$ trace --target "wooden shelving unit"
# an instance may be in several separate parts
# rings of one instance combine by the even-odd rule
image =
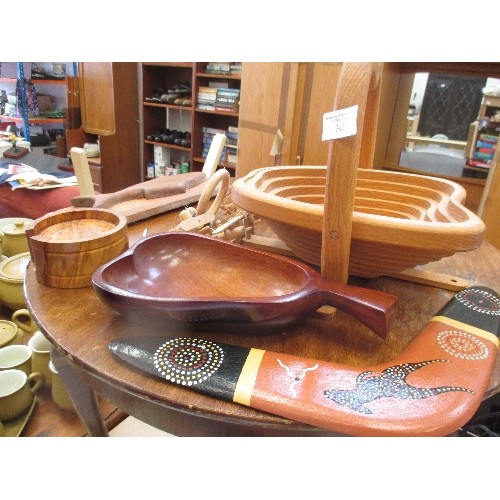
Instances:
[[[203,146],[203,131],[204,127],[228,131],[228,127],[238,127],[239,119],[239,105],[235,111],[206,110],[197,108],[195,104],[193,120],[193,165],[195,170],[200,170],[203,166],[205,159],[202,154]],[[241,89],[241,74],[215,74],[206,72],[207,62],[197,62],[195,66],[193,97],[195,103],[197,98],[200,87],[209,86],[212,81],[216,86],[217,83],[226,84],[232,88]],[[220,164],[220,168],[226,168],[233,177],[236,167],[236,162],[229,162],[223,158]]]
[[[189,162],[191,171],[200,171],[206,159],[202,156],[203,146],[203,127],[227,130],[229,126],[238,127],[239,115],[238,111],[201,110],[196,105],[199,88],[208,85],[210,81],[215,82],[227,82],[230,87],[240,88],[242,77],[238,74],[211,74],[206,72],[207,62],[150,63],[144,62],[142,66],[143,153],[143,166],[144,178],[148,178],[148,164],[154,164],[154,156],[155,146],[166,149],[166,156],[170,162]],[[160,90],[167,93],[170,88],[182,82],[188,82],[191,86],[191,106],[152,102],[145,98],[150,98]],[[150,136],[162,129],[174,130],[191,133],[191,143],[189,147],[152,140]],[[236,163],[222,161],[219,166],[226,168],[234,175]]]
[[[482,100],[477,121],[472,124],[470,130],[466,148],[467,162],[466,169],[487,172],[492,168],[493,164],[498,161],[499,154],[500,132],[500,96],[485,94]]]
[[[192,106],[179,106],[172,104],[153,102],[145,100],[161,93],[167,93],[170,88],[182,82],[187,82],[192,86],[193,63],[166,63],[142,63],[142,99],[143,121],[143,167],[144,177],[148,178],[148,164],[154,164],[154,157],[155,147],[164,148],[164,152],[170,161],[176,161],[180,162],[187,161],[191,162],[192,155],[191,147],[187,148],[178,145],[165,143],[160,140],[156,140],[149,138],[159,131],[167,129],[185,132],[192,132]]]

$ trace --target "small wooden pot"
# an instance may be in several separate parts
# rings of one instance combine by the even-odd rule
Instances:
[[[116,257],[128,249],[127,223],[125,217],[110,210],[90,208],[69,208],[53,212],[35,220],[31,226],[26,229],[31,256],[35,269],[37,280],[45,285],[57,288],[81,288],[91,286],[91,276],[98,267]]]

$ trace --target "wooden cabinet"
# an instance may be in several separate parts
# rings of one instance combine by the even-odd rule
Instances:
[[[242,94],[240,107],[239,154],[236,177],[240,177],[257,168],[273,165],[327,165],[329,141],[322,142],[323,114],[333,110],[335,93],[342,63],[244,63],[242,75]],[[278,156],[274,155],[273,146],[280,142],[283,137]]]
[[[144,178],[149,178],[154,170],[155,152],[161,156],[161,162],[166,166],[176,163],[180,164],[188,162],[191,170],[200,171],[203,167],[205,160],[203,153],[204,128],[223,129],[227,131],[229,127],[238,128],[238,109],[228,111],[200,109],[197,105],[198,95],[200,87],[218,84],[239,89],[242,76],[238,74],[210,74],[206,72],[208,62],[166,62],[150,63],[146,62],[142,66],[142,111],[143,157],[142,166]],[[167,102],[166,96],[168,91],[180,84],[190,85],[191,93],[176,104],[172,102]],[[168,142],[167,136],[172,132],[180,132],[189,133],[190,143],[184,145]],[[219,165],[234,173],[237,164],[223,159]],[[157,170],[156,175],[164,173]],[[183,102],[189,99],[189,104]]]
[[[113,74],[120,69],[112,63],[101,62],[103,63],[81,63],[79,72],[81,93],[82,123],[85,130],[88,133],[100,135],[112,135],[116,132],[115,119],[115,97],[117,90],[120,92],[124,89],[116,89],[116,85],[123,85],[118,75]],[[129,82],[126,86],[130,88]]]
[[[96,190],[103,193],[115,192],[142,181],[139,149],[138,74],[137,63],[118,63],[112,62],[100,63],[79,63],[78,88],[79,92],[79,105],[81,113],[81,126],[67,131],[67,139],[68,151],[72,146],[83,147],[85,142],[100,142],[100,158],[89,159],[93,179]],[[72,107],[78,104],[73,102]]]

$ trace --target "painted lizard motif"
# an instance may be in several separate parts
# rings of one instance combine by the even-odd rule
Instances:
[[[371,410],[363,406],[367,403],[383,397],[388,397],[404,399],[422,399],[447,392],[458,391],[467,392],[474,395],[472,390],[463,387],[445,386],[426,388],[421,388],[410,385],[406,380],[407,376],[414,371],[433,363],[440,362],[450,362],[441,358],[417,363],[407,363],[389,367],[382,371],[380,375],[373,375],[375,371],[366,371],[359,374],[356,379],[356,388],[351,390],[328,390],[324,391],[325,396],[341,405],[364,414],[372,414]]]

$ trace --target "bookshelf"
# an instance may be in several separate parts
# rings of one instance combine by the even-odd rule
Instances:
[[[500,96],[484,94],[482,101],[477,121],[472,124],[469,133],[469,137],[467,143],[467,161],[466,168],[487,171],[491,169],[493,163],[497,161],[499,148],[500,124]]]
[[[173,162],[177,162],[181,165],[186,162],[191,163],[192,152],[190,146],[175,143],[175,138],[171,139],[172,132],[192,133],[192,105],[188,102],[192,97],[192,92],[180,94],[184,97],[183,102],[168,102],[167,98],[169,90],[182,83],[187,87],[192,86],[193,68],[193,63],[189,62],[168,63],[157,62],[153,63],[142,63],[143,143],[143,170],[145,180],[165,173],[168,166]],[[156,170],[147,167],[155,164],[155,158],[157,166]],[[168,143],[167,140],[174,140]],[[161,96],[165,96],[163,101]]]
[[[145,180],[159,175],[167,175],[175,171],[184,172],[188,163],[190,171],[202,171],[211,134],[223,131],[228,135],[228,142],[218,167],[227,169],[234,176],[237,159],[237,145],[239,114],[239,95],[241,87],[241,74],[234,72],[242,70],[240,65],[216,63],[221,64],[216,73],[210,73],[214,63],[202,62],[147,62],[142,64],[143,154],[143,170]],[[190,89],[190,93],[182,93],[177,100],[169,98],[169,89],[172,93],[177,88]],[[212,107],[207,103],[212,100]]]

